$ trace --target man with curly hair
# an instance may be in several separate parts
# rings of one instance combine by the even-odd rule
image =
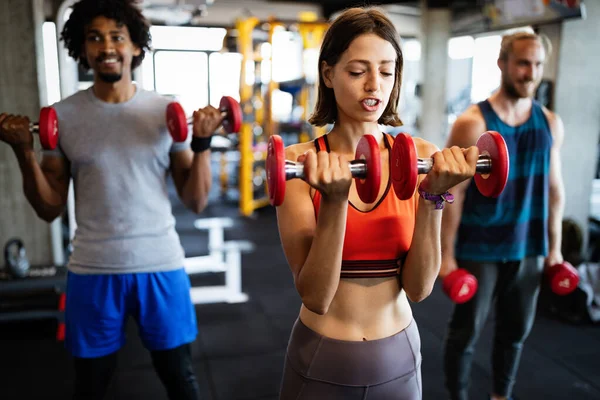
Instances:
[[[183,143],[174,143],[166,129],[165,112],[169,99],[137,86],[132,79],[132,71],[140,65],[151,41],[148,23],[133,0],[82,0],[74,4],[61,36],[70,54],[84,68],[93,70],[94,81],[92,86],[54,104],[60,127],[59,145],[55,150],[45,152],[41,164],[37,161],[27,118],[0,114],[0,139],[12,146],[22,172],[25,195],[40,218],[50,222],[62,213],[66,205],[70,178],[74,183],[77,228],[68,264],[66,318],[66,347],[73,356],[76,373],[74,399],[103,399],[117,365],[117,353],[125,342],[126,321],[131,316],[137,323],[144,346],[150,351],[153,364],[171,399],[198,399],[199,390],[193,369],[190,345],[198,334],[195,310],[190,298],[190,281],[183,267],[184,252],[177,234],[167,190],[166,178],[169,171],[181,200],[192,211],[199,213],[205,208],[211,184],[209,141],[212,133],[220,125],[222,118],[218,110],[210,106],[194,112],[193,139]]]

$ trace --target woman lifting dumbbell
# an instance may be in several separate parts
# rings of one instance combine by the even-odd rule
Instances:
[[[497,197],[506,186],[509,170],[509,159],[505,141],[499,133],[490,131],[481,135],[476,145],[480,154],[477,160],[475,181],[482,194],[489,197]],[[396,196],[402,200],[408,200],[414,195],[420,174],[427,174],[433,169],[434,158],[418,158],[415,142],[411,136],[401,132],[395,137],[392,148],[390,176]],[[365,204],[374,202],[380,190],[381,170],[379,148],[373,135],[365,135],[359,141],[356,151],[355,159],[349,165],[360,198]],[[267,164],[269,193],[271,204],[278,206],[283,202],[285,191],[285,181],[294,178],[305,178],[303,163],[297,163],[284,159],[284,149],[282,139],[275,134],[269,141]],[[477,278],[463,269],[457,269],[444,278],[443,289],[454,303],[463,303],[470,300],[477,290]],[[452,202],[454,197],[450,194],[434,198],[438,207],[442,207],[443,202]],[[555,281],[571,287],[571,282],[556,277]],[[558,287],[557,283],[552,287]]]
[[[388,398],[421,399],[419,332],[408,301],[421,301],[429,295],[439,271],[441,259],[439,235],[442,215],[437,203],[447,197],[447,191],[457,184],[474,176],[479,153],[476,147],[463,150],[457,147],[441,150],[421,139],[414,139],[418,157],[432,157],[434,161],[428,175],[419,178],[418,186],[420,190],[404,201],[393,194],[390,176],[393,138],[377,129],[379,124],[395,126],[402,125],[397,113],[403,64],[398,34],[389,19],[375,8],[353,8],[345,11],[333,21],[324,38],[319,59],[319,91],[316,108],[309,122],[320,127],[333,122],[332,131],[312,142],[292,145],[284,149],[279,137],[270,140],[267,172],[271,202],[276,206],[280,237],[302,304],[289,341],[280,394],[280,399],[361,399]]]

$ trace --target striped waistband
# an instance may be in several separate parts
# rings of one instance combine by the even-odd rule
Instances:
[[[396,276],[400,273],[400,269],[403,263],[403,259],[389,259],[387,260],[342,260],[341,274],[341,278],[368,278],[391,277]]]

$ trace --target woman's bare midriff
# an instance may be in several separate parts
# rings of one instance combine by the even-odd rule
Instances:
[[[405,293],[400,287],[396,277],[383,278],[341,279],[335,296],[326,314],[320,315],[312,312],[302,304],[300,312],[300,319],[307,327],[320,334],[327,337],[340,340],[353,341],[376,340],[391,336],[405,329],[413,319],[412,312]]]

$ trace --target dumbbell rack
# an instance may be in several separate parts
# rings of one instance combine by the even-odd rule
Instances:
[[[203,304],[223,302],[230,303],[239,303],[248,301],[248,295],[242,292],[241,257],[242,253],[247,253],[254,250],[254,244],[248,241],[224,241],[224,229],[235,227],[233,218],[203,218],[195,220],[194,227],[199,230],[207,230],[209,235],[208,243],[209,255],[185,258],[184,265],[187,274],[192,275],[202,273],[225,273],[225,285],[192,287],[190,292],[193,304]]]

